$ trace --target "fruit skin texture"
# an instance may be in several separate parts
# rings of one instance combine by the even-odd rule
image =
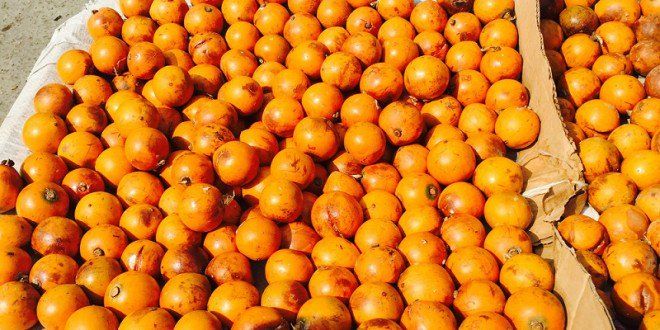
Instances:
[[[657,54],[660,49],[660,42],[657,40],[644,40],[636,44],[631,49],[629,56],[633,64],[633,66],[636,72],[643,76],[648,75],[652,70],[654,68],[660,65],[660,60],[653,54]]]
[[[305,254],[299,251],[284,249],[278,251],[269,257],[265,267],[266,279],[270,284],[281,281],[289,281],[308,282],[314,270],[311,262]]]
[[[261,305],[267,307],[276,308],[283,317],[290,321],[295,320],[296,316],[301,306],[309,299],[309,295],[303,285],[295,281],[286,281],[286,280],[269,284],[264,290],[261,299]]]
[[[633,240],[642,239],[649,225],[649,219],[641,209],[635,206],[627,204],[613,206],[602,212],[598,222],[603,224],[607,230],[611,241],[616,242],[628,240]]]
[[[647,95],[654,98],[660,98],[660,68],[656,67],[649,72],[646,76],[646,79],[644,84]],[[658,20],[660,24],[660,19],[658,19]]]
[[[635,124],[625,124],[618,127],[610,133],[607,140],[614,144],[620,152],[624,159],[628,157],[633,156],[639,151],[650,149],[651,143],[651,138],[644,128]]]
[[[517,193],[509,192],[504,192],[491,195],[486,201],[484,208],[484,216],[487,223],[493,228],[502,225],[511,225],[523,229],[527,229],[532,222],[533,216],[530,204],[523,196]]]
[[[424,173],[414,173],[404,177],[399,182],[395,191],[395,194],[406,209],[426,205],[433,206],[437,204],[438,197],[441,191],[439,184],[432,176]]]
[[[122,273],[121,265],[114,259],[107,257],[99,257],[90,260],[82,264],[79,269],[75,279],[75,283],[83,288],[90,298],[91,302],[98,304],[103,303],[103,296],[110,281],[115,277]]]
[[[423,263],[415,265],[409,266],[401,275],[398,282],[398,287],[402,294],[405,301],[410,304],[417,300],[421,300],[439,302],[445,304],[450,304],[453,300],[454,284],[449,274],[441,265],[432,263]]]
[[[75,83],[78,78],[93,73],[94,67],[90,54],[83,50],[69,50],[60,56],[57,62],[57,69],[58,75],[63,82],[70,85]]]
[[[629,177],[637,186],[641,191],[655,184],[660,183],[660,152],[651,150],[643,150],[629,157],[622,162],[621,167],[621,172]]]
[[[450,75],[449,70],[445,64],[439,59],[430,55],[425,55],[415,59],[409,63],[404,72],[404,82],[406,89],[411,95],[420,99],[430,100],[439,97],[446,89],[448,85]]]
[[[505,291],[512,294],[523,290],[530,287],[539,287],[546,290],[551,290],[554,286],[554,272],[549,263],[536,254],[530,253],[522,253],[512,257],[503,264],[500,274],[500,281]]]
[[[508,47],[501,47],[494,47],[485,53],[480,64],[480,70],[483,75],[487,77],[490,82],[494,83],[500,80],[507,79],[517,79],[520,77],[522,70],[522,56],[515,49]]]
[[[239,251],[251,260],[265,260],[280,248],[282,234],[274,221],[264,218],[260,219],[255,217],[255,218],[245,220],[238,228],[236,232],[236,244]]]
[[[0,164],[0,213],[5,213],[15,208],[16,204],[17,198],[23,185],[23,181],[17,171],[13,167],[13,161],[9,160],[3,160]]]
[[[38,152],[32,154],[26,158],[21,166],[20,171],[21,175],[28,184],[36,181],[49,181],[57,183],[61,183],[68,171],[65,162],[58,156],[43,152]],[[12,183],[6,181],[7,187],[5,188],[11,191]],[[11,203],[11,198],[6,195],[7,203]]]
[[[541,125],[540,120],[536,114],[530,108],[516,107],[513,107],[502,110],[497,118],[495,126],[495,132],[504,142],[509,148],[516,149],[521,149],[526,148],[536,141],[539,134]]]
[[[660,125],[658,119],[657,119],[660,113],[659,109],[660,99],[652,97],[641,101],[635,106],[630,114],[631,123],[636,124],[643,127],[650,135],[656,134],[660,129]]]
[[[354,240],[356,245],[360,251],[364,251],[374,246],[389,247],[395,248],[402,241],[402,233],[395,223],[390,220],[380,219],[369,219],[362,224],[356,233]]]
[[[385,103],[391,102],[399,98],[403,91],[404,79],[401,73],[394,66],[387,63],[377,63],[371,65],[365,69],[360,80],[360,84],[359,86],[361,91],[373,97],[380,102]]]
[[[39,298],[39,294],[30,284],[13,281],[0,285],[0,324],[5,325],[11,325],[21,329],[28,329],[38,323],[36,308]]]
[[[614,21],[610,21],[603,24],[597,29],[595,34],[597,38],[602,38],[598,41],[602,41],[602,48],[604,53],[617,53],[624,54],[628,52],[634,44],[636,39],[633,30],[625,25],[624,23]]]
[[[484,242],[484,248],[493,254],[501,265],[502,264],[515,255],[522,253],[529,253],[533,252],[531,239],[525,231],[516,227],[508,225],[502,225],[494,228],[488,233]]]
[[[41,325],[47,328],[58,329],[63,328],[69,316],[79,309],[89,305],[89,301],[83,290],[78,286],[74,284],[64,284],[53,288],[45,292],[40,299],[37,305],[37,316]]]
[[[312,251],[312,260],[316,266],[339,266],[347,268],[354,268],[355,263],[360,254],[360,253],[355,245],[346,239],[339,237],[332,236],[321,239],[314,247]],[[344,253],[339,253],[338,251],[342,251]]]
[[[74,278],[78,269],[78,266],[75,260],[68,256],[60,254],[49,254],[36,261],[30,271],[29,280],[36,287],[45,290],[49,290],[61,284],[68,284],[74,282]]]
[[[118,329],[119,323],[116,316],[107,308],[93,305],[84,307],[74,312],[66,322],[65,327],[66,330],[86,329],[109,330],[113,330]]]
[[[564,308],[562,304],[557,297],[549,291],[536,287],[529,287],[513,294],[509,298],[505,306],[504,313],[510,320],[516,329],[522,329],[540,327],[550,330],[557,330],[564,329],[566,320]]]
[[[142,239],[131,242],[124,250],[121,257],[121,263],[127,270],[138,271],[148,274],[152,276],[156,276],[159,274],[158,267],[165,253],[161,246],[155,242],[143,239]]]
[[[23,125],[22,134],[22,140],[27,148],[33,152],[41,152],[56,153],[61,142],[67,134],[67,128],[63,119],[51,113],[36,113],[28,118]]]
[[[170,151],[169,146],[169,142],[164,134],[153,128],[139,128],[132,131],[127,137],[125,143],[125,154],[127,159],[131,165],[139,170],[146,171],[152,170],[161,165],[165,160]]]
[[[422,115],[417,108],[407,103],[401,101],[397,101],[387,105],[379,115],[378,126],[384,131],[387,138],[390,143],[396,146],[401,146],[413,143],[421,136],[424,124]]]
[[[314,297],[310,299],[302,305],[297,316],[296,323],[297,326],[312,328],[347,330],[351,328],[352,321],[349,309],[337,298],[326,296]]]
[[[73,96],[69,88],[64,85],[55,83],[47,84],[40,88],[35,95],[33,103],[36,113],[52,113],[56,115],[64,117],[69,112],[73,105]]]
[[[126,316],[122,321],[119,327],[119,330],[126,330],[143,328],[152,326],[157,329],[172,329],[176,322],[170,313],[164,309],[155,307],[148,307],[134,312]]]
[[[47,218],[38,224],[32,234],[31,243],[32,248],[37,252],[43,255],[51,253],[62,253],[74,256],[78,253],[78,245],[81,233],[80,229],[73,221],[62,217],[55,216]]]
[[[114,278],[108,285],[104,298],[104,305],[106,306],[122,317],[146,307],[153,307],[158,306],[158,301],[160,293],[160,289],[158,283],[150,276],[144,273],[133,271],[128,271]]]
[[[500,314],[492,312],[484,312],[468,316],[464,319],[459,328],[461,330],[491,329],[495,329],[512,330],[514,329],[509,320],[505,317]]]
[[[355,271],[358,278],[361,282],[376,282],[380,281],[389,283],[393,283],[397,281],[400,274],[405,267],[405,261],[399,252],[391,248],[385,247],[373,247],[364,251],[360,257],[356,260]]]
[[[633,273],[622,278],[616,282],[613,289],[612,300],[616,311],[623,321],[632,325],[639,323],[645,314],[657,308],[660,304],[660,282],[657,278],[650,274],[642,273]]]
[[[361,285],[353,292],[349,301],[349,305],[356,323],[360,324],[371,319],[382,318],[394,320],[398,320],[403,312],[404,304],[399,292],[389,284],[382,282],[369,282]]]
[[[189,228],[198,232],[209,232],[216,228],[222,223],[224,206],[221,202],[222,198],[221,193],[217,188],[208,184],[198,183],[190,186],[184,191],[178,208],[178,212],[184,224]]]
[[[315,201],[312,210],[312,224],[321,237],[331,236],[348,237],[353,237],[362,223],[363,214],[362,209],[355,198],[343,192],[331,192],[322,195]]]
[[[303,212],[303,197],[302,192],[298,186],[294,183],[285,179],[272,179],[266,183],[262,191],[260,201],[260,209],[262,214],[266,217],[275,221],[286,223],[294,221]]]
[[[609,240],[605,226],[601,223],[589,217],[582,215],[572,215],[567,217],[558,225],[558,229],[562,237],[576,250],[589,250],[601,254],[609,242]]]
[[[456,318],[448,307],[440,302],[424,301],[415,301],[406,307],[401,318],[401,325],[408,329],[415,329],[419,328],[430,329],[436,328],[445,329],[455,329],[457,325]]]
[[[359,285],[358,279],[356,277],[349,269],[343,267],[329,266],[321,266],[311,276],[308,287],[312,298],[325,296],[329,297],[333,297],[343,302],[348,302],[351,295]]]
[[[600,175],[610,172],[618,172],[621,164],[621,156],[619,152],[613,144],[601,137],[593,137],[582,140],[579,144],[579,155],[585,170],[584,175],[587,182],[591,182]]]
[[[288,322],[284,319],[279,311],[274,308],[261,306],[253,306],[240,313],[238,317],[234,322],[231,329],[253,329],[257,328],[272,329],[279,329],[288,327]]]
[[[110,75],[111,74],[119,74],[126,71],[127,65],[126,57],[127,57],[129,48],[127,44],[122,40],[114,36],[106,35],[94,40],[90,47],[90,53],[95,67],[102,73]]]
[[[0,215],[0,248],[7,248],[12,247],[19,248],[29,243],[32,235],[32,227],[26,219],[13,215]]]
[[[559,14],[559,21],[564,33],[568,36],[580,33],[590,34],[598,28],[599,24],[598,18],[595,12],[587,6],[578,5],[568,6],[568,7]]]
[[[17,215],[21,216],[31,221],[38,223],[52,216],[65,216],[68,211],[69,205],[69,197],[63,188],[56,184],[42,181],[43,182],[35,182],[25,187],[18,195],[16,205],[16,211]]]
[[[491,157],[484,160],[476,167],[473,178],[473,184],[483,191],[487,197],[499,192],[510,192],[521,193],[523,188],[523,175],[521,167],[510,159],[503,157]]]
[[[640,192],[637,196],[634,203],[636,206],[643,210],[648,217],[653,222],[660,220],[660,199],[656,196],[660,196],[660,185],[656,184],[645,189]]]
[[[583,67],[587,68],[591,68],[596,60],[602,53],[599,43],[586,34],[579,33],[568,38],[562,45],[561,52],[564,57],[566,64],[569,68]]]
[[[575,67],[577,68],[572,68],[565,72],[560,81],[560,87],[567,95],[571,102],[577,106],[579,106],[590,100],[594,99],[601,87],[601,83],[595,73],[587,68],[581,67]]]
[[[153,78],[154,90],[159,101],[164,103],[164,105],[174,107],[184,105],[191,97],[194,91],[194,86],[190,77],[186,71],[176,66],[165,66],[156,72]]]
[[[485,103],[487,108],[498,113],[506,108],[514,106],[521,107],[526,107],[529,103],[529,92],[525,86],[516,80],[510,79],[504,79],[493,83],[489,89],[487,90]]]
[[[632,64],[628,58],[621,54],[615,53],[608,53],[601,56],[597,58],[592,67],[593,71],[601,82],[603,82],[612,77],[618,74],[624,73],[627,74],[632,74],[633,69]]]
[[[378,161],[383,155],[385,151],[386,143],[385,135],[381,128],[369,122],[358,122],[348,128],[344,141],[345,148],[351,155],[355,157],[357,161],[364,165],[372,164]]]
[[[486,312],[490,312],[499,313],[503,312],[506,300],[502,290],[496,283],[486,280],[475,280],[464,284],[458,289],[456,297],[453,303],[454,307],[461,315],[465,317]]]
[[[472,246],[468,246],[457,249],[450,254],[445,265],[454,279],[461,285],[468,283],[475,280],[486,280],[497,281],[499,277],[499,268],[495,257],[488,251],[480,247]]]
[[[624,114],[633,109],[634,105],[635,105],[646,97],[646,93],[643,85],[636,78],[629,75],[616,75],[609,78],[602,84],[599,94],[601,99],[615,106],[620,113]]]
[[[208,311],[204,310],[196,310],[188,313],[182,316],[176,324],[174,328],[176,330],[183,330],[206,329],[218,330],[222,329],[222,325],[218,318],[212,313]]]
[[[645,242],[636,240],[628,241],[616,242],[607,247],[603,255],[603,259],[607,266],[611,278],[614,282],[618,282],[623,277],[630,274],[640,272],[651,274],[655,272],[657,265],[657,258],[651,246]]]
[[[404,256],[408,264],[412,265],[426,263],[434,263],[441,264],[446,260],[448,252],[444,241],[437,236],[428,232],[420,232],[405,237],[400,243],[398,247],[400,251]]]
[[[467,144],[461,141],[448,141],[437,145],[430,149],[427,159],[427,167],[430,173],[440,184],[447,185],[462,181],[467,181],[472,175],[476,166],[476,157],[472,148]]]
[[[473,13],[465,12],[467,8],[465,8],[460,12],[456,13],[451,16],[444,30],[444,36],[451,44],[455,44],[461,41],[471,40],[472,41],[477,41],[481,32],[481,24],[478,18]],[[469,7],[473,1],[458,1],[451,0],[443,2],[445,4],[448,2],[460,3],[460,5]]]
[[[438,201],[438,208],[446,217],[456,213],[465,213],[477,217],[482,217],[484,210],[485,199],[482,193],[473,184],[462,182],[457,182],[445,187],[445,188],[440,195]]]
[[[587,271],[591,276],[592,280],[597,288],[603,288],[609,279],[609,274],[607,270],[607,266],[600,256],[592,252],[588,251],[576,251],[576,257],[577,259]]]
[[[437,233],[443,221],[439,213],[434,207],[423,206],[407,210],[406,212],[399,216],[393,218],[398,218],[398,224],[399,226],[406,236],[419,232],[430,232]],[[383,218],[388,219],[385,217],[371,217],[374,218]]]
[[[482,246],[485,239],[486,231],[480,220],[472,216],[465,214],[455,214],[445,219],[440,229],[442,240],[446,242],[447,246],[453,251],[457,250],[464,247],[478,247]]]
[[[221,285],[213,291],[209,299],[207,310],[214,314],[221,320],[223,324],[230,326],[236,321],[242,311],[259,304],[259,293],[253,285],[247,282],[241,281],[231,281]]]

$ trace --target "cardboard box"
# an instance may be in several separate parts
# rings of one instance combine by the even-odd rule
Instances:
[[[539,116],[542,124],[538,141],[531,147],[518,153],[516,161],[523,166],[528,180],[524,195],[532,201],[535,214],[535,220],[530,230],[538,252],[545,258],[552,260],[555,271],[555,291],[561,298],[566,308],[567,320],[567,329],[614,329],[612,318],[597,292],[589,274],[577,260],[573,249],[566,244],[557,231],[555,224],[564,215],[579,213],[585,205],[586,199],[584,192],[586,185],[582,176],[583,168],[574,143],[568,136],[556,102],[556,91],[549,64],[545,52],[539,27],[540,19],[539,1],[523,0],[516,0],[516,23],[519,34],[519,50],[523,58],[523,68],[522,81],[530,92],[530,106]]]

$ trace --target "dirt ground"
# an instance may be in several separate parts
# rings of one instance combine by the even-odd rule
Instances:
[[[88,0],[0,0],[0,122],[2,121],[24,84],[29,73],[41,51],[49,41],[53,31],[63,22],[80,11]]]

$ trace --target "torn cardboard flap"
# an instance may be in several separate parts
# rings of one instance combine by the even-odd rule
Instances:
[[[550,67],[543,49],[543,42],[539,27],[540,21],[540,11],[538,1],[516,0],[516,22],[519,32],[519,47],[523,60],[523,69],[522,80],[530,93],[530,106],[538,115],[542,124],[537,142],[531,147],[518,153],[517,162],[523,166],[527,181],[526,196],[534,203],[535,221],[530,230],[536,237],[537,243],[552,241],[553,234],[552,223],[559,220],[564,211],[565,205],[584,188],[582,176],[582,166],[574,144],[568,136],[559,111],[556,105],[556,93]],[[548,187],[548,189],[536,189],[540,187]],[[530,195],[529,191],[538,191]]]
[[[538,115],[541,121],[541,130],[537,141],[532,147],[518,152],[516,161],[523,167],[527,182],[524,196],[533,202],[535,219],[530,231],[533,239],[538,245],[536,251],[545,258],[552,259],[555,269],[555,291],[562,299],[566,309],[567,329],[614,329],[612,318],[598,294],[589,274],[578,261],[573,250],[569,248],[558,233],[555,224],[565,214],[581,212],[586,201],[584,191],[586,187],[582,174],[583,168],[574,143],[568,135],[556,102],[557,95],[548,60],[545,54],[542,36],[540,32],[540,6],[538,1],[516,0],[516,22],[519,33],[519,49],[523,59],[522,82],[530,91],[530,106]]]

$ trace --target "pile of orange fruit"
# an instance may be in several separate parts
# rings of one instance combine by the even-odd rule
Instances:
[[[0,217],[0,328],[27,329],[38,323],[48,329],[351,329],[564,329],[566,321],[564,306],[553,292],[554,271],[550,263],[534,253],[528,229],[534,217],[529,202],[521,195],[528,175],[508,156],[535,143],[542,123],[529,105],[529,91],[520,81],[522,66],[513,0],[426,0],[416,4],[411,0],[227,0],[197,0],[190,8],[184,0],[118,0],[120,12],[105,7],[94,11],[86,24],[93,41],[89,50],[69,50],[60,56],[56,69],[61,81],[45,85],[34,95],[34,113],[23,125],[23,141],[31,153],[16,170],[11,160],[0,164],[0,213],[9,213]],[[637,240],[634,248],[656,258],[654,252]],[[645,291],[657,299],[657,279],[639,278],[656,283]]]
[[[643,320],[642,329],[660,329],[660,282],[658,278],[657,255],[660,249],[660,1],[648,0],[568,0],[554,1],[545,8],[544,17],[540,24],[546,50],[561,97],[559,103],[567,129],[578,148],[588,186],[588,203],[600,214],[598,220],[582,215],[569,216],[560,223],[559,230],[564,238],[577,252],[578,259],[585,267],[602,296],[619,320],[630,326],[637,327]]]

